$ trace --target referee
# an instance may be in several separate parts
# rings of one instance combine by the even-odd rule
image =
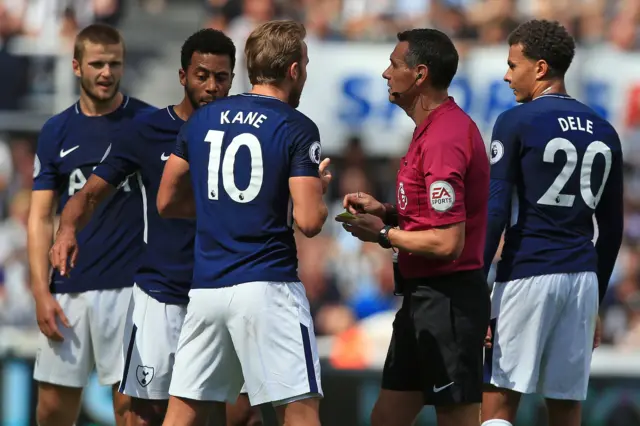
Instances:
[[[382,389],[372,413],[371,426],[411,426],[424,405],[434,405],[439,426],[478,426],[482,393],[483,344],[489,323],[490,309],[489,292],[482,268],[489,192],[489,163],[484,144],[476,125],[448,94],[448,88],[457,70],[458,54],[451,40],[443,33],[430,29],[413,29],[398,34],[398,42],[390,58],[390,64],[383,74],[388,83],[391,101],[403,109],[417,125],[407,153],[401,160],[396,183],[397,204],[382,204],[366,193],[348,194],[343,201],[345,206],[356,218],[336,217],[347,231],[363,241],[378,242],[381,246],[398,252],[396,275],[396,294],[405,296],[393,324],[393,333],[383,372]]]

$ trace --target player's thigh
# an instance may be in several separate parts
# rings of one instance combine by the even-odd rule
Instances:
[[[418,338],[418,349],[423,365],[422,372],[423,388],[426,403],[437,407],[457,405],[461,407],[468,404],[479,404],[482,399],[483,373],[483,345],[489,323],[490,310],[489,291],[481,270],[461,272],[442,276],[431,280],[429,285],[417,287],[415,292],[411,296],[411,313]]]
[[[54,294],[70,323],[70,327],[66,328],[58,319],[57,324],[64,339],[62,342],[52,341],[40,333],[39,338],[39,345],[34,368],[34,379],[39,382],[68,387],[83,388],[87,383],[94,366],[94,356],[91,338],[89,315],[90,309],[90,302],[85,293],[74,293],[70,294]]]
[[[557,324],[568,290],[561,285],[556,274],[525,278],[495,283],[491,297],[492,308],[491,317],[493,340],[491,349],[486,351],[485,362],[485,380],[488,384],[522,393],[531,393],[536,391],[539,382],[542,358],[552,330]]]
[[[123,348],[124,352],[124,367],[122,379],[120,383],[120,392],[133,397],[150,400],[167,400],[169,396],[169,390],[173,368],[173,363],[184,318],[187,309],[186,305],[175,305],[162,303],[153,298],[137,286],[134,286],[127,321]]]
[[[260,408],[259,406],[252,407],[246,393],[241,393],[235,403],[231,404],[232,403],[227,404],[226,409],[227,426],[255,426],[262,425],[262,416]]]
[[[582,272],[569,274],[561,274],[562,285],[570,291],[559,318],[549,337],[549,341],[544,354],[541,369],[541,381],[537,392],[548,398],[577,401],[586,399],[593,348],[593,342],[599,303],[599,295],[597,275],[593,272]]]
[[[133,397],[132,396],[129,417],[128,426],[161,426],[167,412],[168,400],[152,400]]]
[[[103,385],[112,385],[117,383],[121,380],[123,368],[122,345],[124,337],[127,314],[131,299],[132,287],[115,289],[88,291],[86,296],[91,299],[92,307],[89,317],[92,343],[95,356],[95,364],[99,382]]]
[[[320,364],[312,320],[304,286],[299,282],[251,282],[234,286],[235,294],[230,309],[229,330],[242,365],[246,388],[252,405],[304,399],[322,395],[320,375]]]
[[[275,406],[276,415],[280,424],[289,426],[320,426],[319,412],[320,396],[314,396],[308,398],[295,400],[291,402],[287,402],[280,405]]]
[[[200,401],[232,402],[236,400],[244,383],[242,371],[227,325],[227,319],[229,315],[229,306],[234,299],[233,287],[216,289],[192,289],[189,294],[190,300],[182,327],[175,356],[174,367],[169,392],[171,396],[180,397],[184,404],[185,399]]]

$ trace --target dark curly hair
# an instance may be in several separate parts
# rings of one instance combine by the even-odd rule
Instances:
[[[436,89],[447,89],[455,76],[458,67],[459,55],[452,41],[447,35],[440,31],[433,29],[413,29],[398,33],[397,37],[400,42],[406,41],[409,45],[405,60],[408,66],[413,67],[421,64],[427,66],[431,86]]]
[[[572,36],[567,32],[566,28],[556,21],[540,20],[531,20],[522,24],[511,33],[508,38],[508,42],[510,46],[520,44],[522,45],[524,56],[534,61],[543,60],[549,65],[549,77],[563,77],[566,73],[572,62],[575,52],[575,42]]]
[[[232,40],[221,31],[207,28],[198,31],[189,37],[184,43],[181,50],[181,68],[186,71],[191,63],[193,54],[197,52],[201,54],[228,55],[229,57],[232,71],[234,69],[236,60],[236,49]]]

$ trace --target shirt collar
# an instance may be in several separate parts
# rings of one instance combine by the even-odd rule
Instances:
[[[427,117],[414,131],[413,140],[417,140],[426,130],[429,126],[436,118],[457,106],[453,97],[449,95],[448,99],[433,110],[431,112]]]

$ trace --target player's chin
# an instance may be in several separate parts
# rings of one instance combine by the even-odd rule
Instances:
[[[107,100],[112,99],[116,95],[117,91],[117,85],[96,85],[93,91],[96,98],[100,100]]]

